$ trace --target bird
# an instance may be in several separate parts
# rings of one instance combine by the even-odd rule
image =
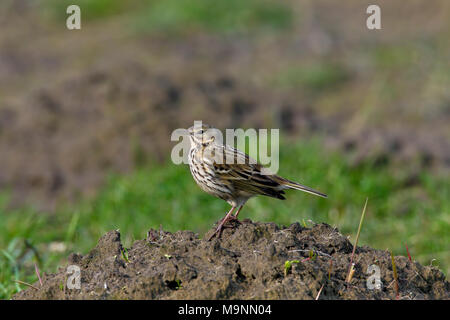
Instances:
[[[219,239],[225,223],[234,220],[238,220],[238,215],[245,204],[251,197],[261,195],[284,200],[285,189],[293,189],[303,191],[327,199],[327,195],[311,188],[271,173],[267,174],[266,168],[245,153],[229,145],[216,141],[216,129],[209,125],[203,123],[200,125],[196,124],[188,129],[190,144],[188,159],[190,171],[195,181],[200,188],[207,193],[224,200],[230,204],[231,208],[219,223],[215,231],[208,239],[209,242],[216,234]]]

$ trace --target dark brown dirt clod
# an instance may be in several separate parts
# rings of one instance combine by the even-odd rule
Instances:
[[[323,284],[320,299],[395,299],[391,258],[388,252],[365,247],[358,247],[354,259],[356,271],[350,284],[345,282],[353,245],[337,229],[325,224],[318,224],[306,229],[296,222],[288,227],[279,227],[273,223],[257,223],[247,219],[234,224],[234,228],[225,228],[220,239],[214,238],[210,241],[200,239],[192,231],[179,231],[175,233],[150,230],[148,239],[135,241],[124,256],[119,231],[110,231],[100,239],[96,247],[86,255],[73,254],[69,256],[68,263],[78,265],[81,270],[81,289],[69,289],[64,286],[67,276],[66,268],[61,268],[56,274],[44,275],[44,285],[38,290],[31,288],[14,295],[14,299],[315,299]],[[423,266],[404,257],[395,257],[398,274],[400,299],[450,299],[450,286],[443,273],[434,267]],[[373,264],[379,266],[382,285],[380,290],[367,288],[368,266]],[[286,260],[296,260],[289,271],[284,272]],[[203,237],[206,239],[213,229]]]

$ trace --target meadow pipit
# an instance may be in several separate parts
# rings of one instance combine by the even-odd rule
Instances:
[[[299,190],[323,197],[327,197],[326,195],[308,187],[273,174],[262,174],[264,167],[246,154],[228,145],[216,142],[213,130],[217,130],[203,123],[201,126],[194,126],[188,129],[191,145],[189,153],[189,166],[193,177],[202,190],[212,195],[220,198],[228,202],[232,207],[226,215],[220,222],[216,230],[209,238],[209,241],[216,233],[219,238],[224,224],[229,221],[237,219],[240,212],[244,204],[252,197],[258,195],[263,195],[284,200],[285,189],[294,189]],[[237,211],[233,216],[233,211],[237,209]]]

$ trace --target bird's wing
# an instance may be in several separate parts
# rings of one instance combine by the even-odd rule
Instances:
[[[214,173],[217,178],[221,179],[223,183],[233,187],[237,190],[257,194],[261,194],[278,198],[283,199],[283,189],[289,188],[302,191],[326,198],[328,196],[311,188],[290,180],[286,179],[275,174],[268,174],[267,169],[246,154],[238,150],[227,145],[215,145],[213,148],[215,156],[211,157],[203,157],[204,162],[208,163],[213,169]],[[262,173],[263,167],[266,174]]]
[[[217,177],[233,185],[238,190],[244,191],[249,193],[265,195],[283,199],[281,194],[285,193],[280,189],[281,185],[273,179],[273,176],[261,174],[261,169],[264,167],[246,154],[238,150],[228,146],[223,146],[219,152],[223,152],[223,161],[214,161],[213,164],[215,173]]]

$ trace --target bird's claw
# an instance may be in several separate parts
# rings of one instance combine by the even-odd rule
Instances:
[[[219,239],[224,228],[232,228],[235,226],[227,226],[225,225],[227,222],[234,221],[238,222],[239,221],[235,216],[231,215],[228,217],[226,217],[220,220],[219,224],[217,228],[213,234],[208,238],[208,242],[209,241],[216,235],[217,235]]]

